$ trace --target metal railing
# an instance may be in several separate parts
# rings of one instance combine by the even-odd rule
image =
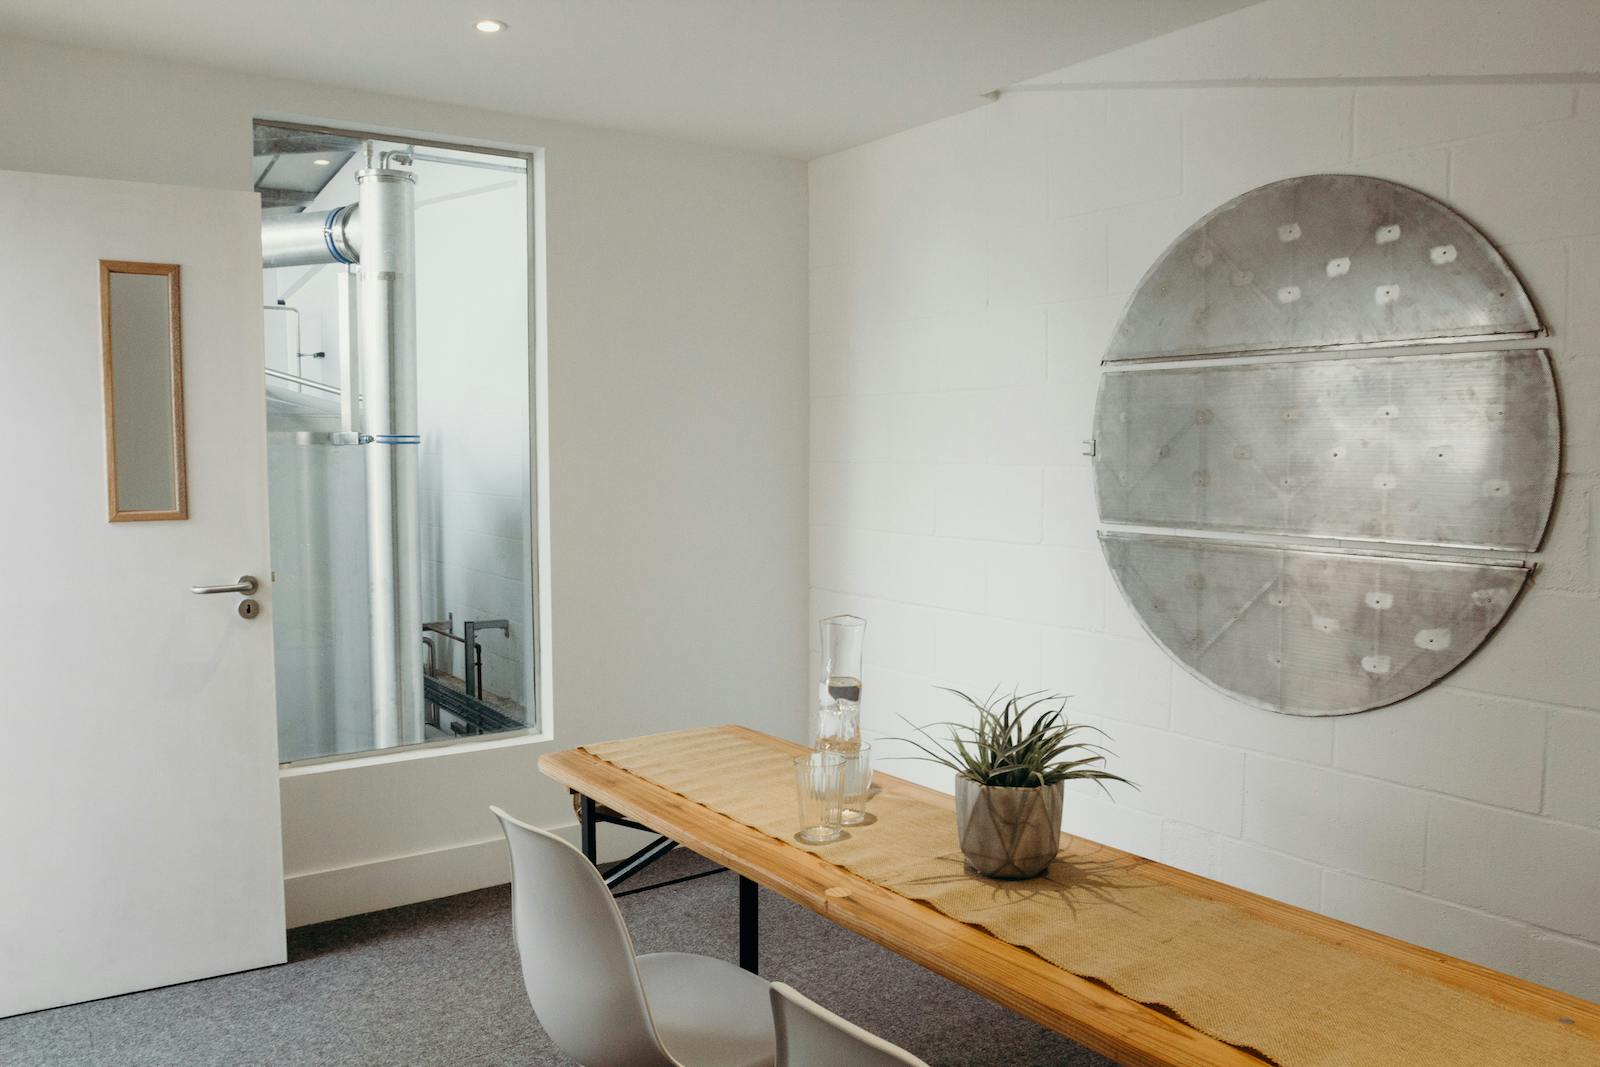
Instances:
[[[270,368],[265,368],[265,373],[267,377],[306,387],[336,396],[342,395],[342,390],[338,387],[290,373]]]

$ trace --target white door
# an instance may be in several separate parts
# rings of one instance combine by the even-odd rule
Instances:
[[[285,961],[280,820],[276,751],[262,366],[259,206],[254,194],[0,172],[0,765],[0,1016]],[[108,522],[98,261],[105,259],[180,264],[189,519],[181,521]],[[260,615],[242,619],[236,595],[193,596],[190,586],[234,582],[245,573],[261,578]]]

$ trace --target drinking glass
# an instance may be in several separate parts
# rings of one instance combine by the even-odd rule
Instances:
[[[813,724],[813,743],[818,749],[843,751],[854,747],[860,736],[861,663],[865,620],[851,615],[838,615],[820,620],[822,676]]]
[[[841,802],[841,821],[843,825],[859,825],[866,821],[865,806],[869,796],[872,780],[871,745],[860,741],[854,750],[838,750],[840,755],[844,757],[842,797]]]
[[[845,757],[836,752],[817,752],[794,758],[801,828],[795,836],[798,840],[810,844],[826,843],[842,838],[841,821],[842,817],[841,804],[844,776]]]

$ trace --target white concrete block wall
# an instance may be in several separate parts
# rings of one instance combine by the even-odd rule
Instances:
[[[1600,999],[1600,110],[1595,84],[1446,84],[1139,89],[1007,94],[991,106],[813,162],[811,184],[812,617],[848,610],[867,618],[864,725],[878,739],[961,713],[933,686],[1049,688],[1072,694],[1076,712],[1112,734],[1117,766],[1143,789],[1069,793],[1067,829],[1303,906],[1587,996]],[[1337,719],[1298,719],[1248,708],[1188,676],[1145,635],[1112,584],[1094,538],[1096,513],[1083,439],[1089,436],[1099,357],[1131,288],[1172,237],[1215,205],[1271,179],[1324,170],[1378,174],[1445,198],[1488,233],[1520,270],[1547,322],[1567,424],[1561,493],[1535,581],[1495,639],[1447,682],[1395,707]],[[907,760],[885,768],[948,790],[947,771]]]

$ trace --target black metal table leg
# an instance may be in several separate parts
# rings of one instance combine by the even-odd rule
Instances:
[[[604,877],[605,884],[615,893],[617,887],[638,873],[661,859],[676,847],[676,843],[665,837],[657,838],[627,858],[609,868]]]
[[[759,959],[759,886],[753,881],[740,875],[739,880],[739,967],[753,973],[758,973]]]
[[[593,864],[597,863],[595,801],[587,796],[581,796],[579,817],[580,825],[581,849],[584,856]]]

